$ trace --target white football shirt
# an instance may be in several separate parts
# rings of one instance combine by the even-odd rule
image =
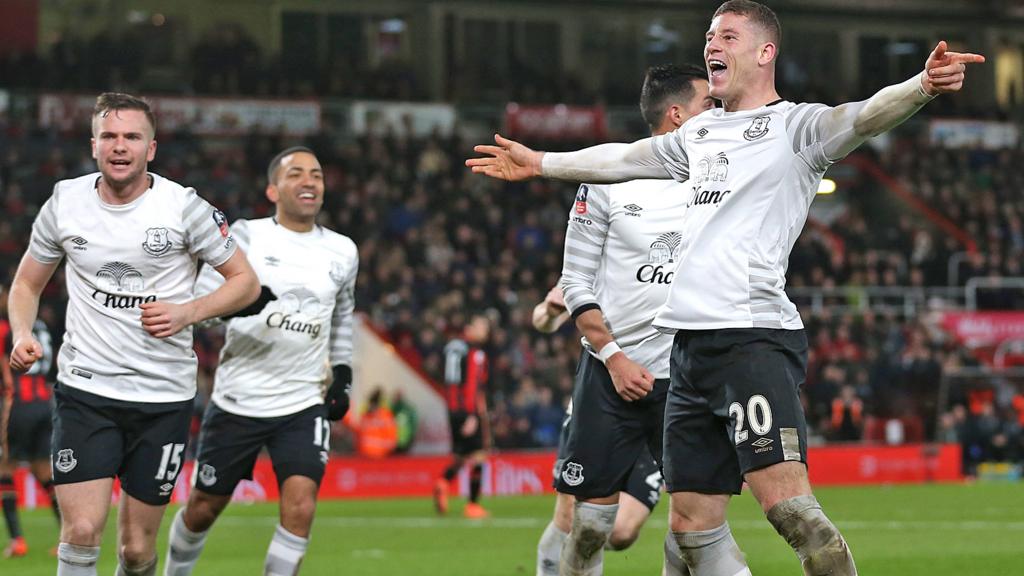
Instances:
[[[668,378],[672,337],[654,328],[652,322],[658,309],[665,303],[679,261],[687,187],[672,180],[635,180],[613,185],[581,185],[569,214],[565,243],[561,285],[567,307],[575,317],[588,309],[599,308],[613,337],[628,357],[650,371],[655,378]],[[583,343],[588,352],[597,357],[593,348],[584,337]]]
[[[256,315],[228,320],[225,340],[216,374],[212,399],[222,410],[244,416],[271,417],[293,414],[314,405],[323,403],[323,384],[330,366],[352,363],[354,289],[358,268],[358,253],[355,243],[347,237],[319,226],[307,233],[294,232],[280,225],[272,217],[255,220],[238,220],[232,226],[232,231],[248,257],[262,285],[271,289],[277,297]],[[224,281],[215,271],[204,268],[197,281],[197,292],[210,292]]]
[[[677,130],[652,140],[653,150],[670,174],[680,181],[688,179],[687,213],[681,227],[682,243],[679,267],[667,301],[655,319],[655,325],[668,331],[731,328],[801,329],[800,314],[784,292],[789,254],[804,225],[809,208],[826,168],[840,158],[829,158],[822,145],[831,135],[822,133],[827,106],[781,101],[752,110],[729,112],[716,108],[694,117]]]
[[[140,402],[171,402],[189,400],[195,396],[197,361],[192,348],[193,334],[191,327],[163,340],[150,335],[142,328],[140,304],[158,300],[179,304],[192,300],[199,258],[211,266],[221,266],[237,250],[223,214],[200,197],[196,192],[151,172],[152,186],[136,200],[127,205],[109,205],[101,201],[96,187],[101,174],[97,173],[58,182],[34,223],[28,253],[40,263],[54,263],[67,256],[65,276],[69,298],[66,319],[66,333],[58,357],[59,383],[116,400]]]

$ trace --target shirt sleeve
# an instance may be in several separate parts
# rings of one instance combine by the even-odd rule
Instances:
[[[797,104],[787,118],[787,133],[792,139],[795,152],[802,155],[815,169],[824,170],[830,164],[842,159],[867,139],[894,128],[914,114],[935,97],[923,91],[920,80],[920,73],[903,82],[885,87],[866,100],[830,107],[819,104]]]
[[[329,356],[331,366],[342,364],[351,365],[353,353],[353,331],[355,298],[354,297],[355,284],[358,273],[358,252],[353,257],[350,271],[342,283],[336,295],[336,301],[332,319],[330,349]]]
[[[574,319],[587,310],[600,308],[594,288],[604,252],[609,224],[609,191],[607,187],[584,184],[579,187],[574,204],[570,209],[564,246],[564,253],[561,285],[566,306]]]
[[[653,138],[645,138],[628,144],[618,143],[602,144],[571,152],[549,152],[544,154],[541,161],[541,171],[543,176],[568,181],[581,181],[597,183],[614,183],[643,178],[654,179],[670,179],[676,176],[663,163],[652,144]]]
[[[215,208],[196,193],[194,189],[188,189],[188,194],[182,216],[184,225],[185,241],[190,253],[196,255],[207,264],[213,267],[219,266],[228,260],[237,249],[236,240],[231,234],[226,217],[223,212]]]
[[[841,135],[842,129],[837,126],[831,126],[823,120],[832,115],[834,108],[821,104],[810,104],[803,103],[795,105],[792,111],[787,117],[787,135],[791,141],[793,151],[804,158],[812,168],[818,171],[823,171],[831,164],[843,158],[845,154],[839,155],[835,153],[832,158],[826,153],[824,143],[830,139]],[[852,132],[852,121],[848,126]]]
[[[204,296],[216,291],[224,282],[224,277],[214,269],[213,265],[204,265],[201,268],[196,281],[194,293],[196,297]],[[235,222],[231,227],[231,235],[237,243],[238,247],[247,251],[249,247],[249,235],[248,220],[240,219]]]
[[[673,179],[679,182],[684,182],[689,179],[688,157],[684,145],[684,136],[689,120],[676,130],[662,135],[653,137],[651,141],[651,146],[660,163]]]
[[[37,261],[44,264],[49,264],[59,261],[65,254],[60,237],[57,220],[59,196],[58,192],[59,182],[54,188],[53,193],[45,203],[34,221],[28,250],[32,257]]]

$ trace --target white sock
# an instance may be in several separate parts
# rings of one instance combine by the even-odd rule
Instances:
[[[58,561],[57,576],[97,576],[96,564],[99,557],[100,547],[80,546],[61,542],[58,547]]]
[[[690,572],[682,558],[679,547],[671,531],[666,533],[664,544],[664,559],[662,576],[690,576]]]
[[[560,575],[565,576],[596,576],[603,573],[603,547],[613,529],[619,504],[600,505],[576,501],[574,508],[573,528],[563,544],[560,560]]]
[[[308,545],[309,540],[290,533],[278,524],[268,550],[264,567],[264,576],[293,576],[297,574]]]
[[[536,576],[558,576],[559,564],[559,560],[563,544],[568,537],[569,533],[561,531],[552,520],[547,526],[542,535],[537,548],[537,567]]]
[[[155,556],[148,562],[142,565],[131,568],[126,567],[123,557],[119,557],[119,562],[114,576],[155,576],[157,563],[157,557]]]
[[[725,523],[717,528],[704,531],[680,532],[671,533],[679,547],[681,555],[693,576],[716,576],[720,575],[739,576],[747,576],[751,575],[743,554],[732,536],[728,523]]]
[[[164,576],[187,576],[191,574],[204,546],[209,531],[199,532],[194,532],[188,529],[183,520],[184,508],[180,508],[174,517],[169,533],[168,549],[165,560]]]

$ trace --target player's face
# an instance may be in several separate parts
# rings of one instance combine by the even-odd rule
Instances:
[[[153,128],[142,110],[111,110],[94,119],[93,123],[92,154],[105,181],[114,188],[124,187],[145,177],[148,163],[155,158],[156,142],[153,138]]]
[[[763,44],[763,34],[757,26],[751,23],[747,17],[731,13],[726,13],[714,18],[707,33],[704,55],[709,75],[710,96],[725,101],[738,100],[745,84],[749,83],[760,66],[758,60]]]
[[[277,210],[292,220],[309,222],[314,221],[322,206],[325,187],[322,168],[315,156],[307,152],[296,152],[283,158],[275,178],[275,183],[268,188],[268,198],[277,205]]]
[[[714,108],[714,101],[711,97],[709,91],[709,85],[708,81],[701,79],[693,79],[691,83],[695,93],[683,108],[682,111],[685,117],[684,122],[690,118],[710,109]]]

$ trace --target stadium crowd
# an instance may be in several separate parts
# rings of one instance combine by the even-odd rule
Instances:
[[[571,324],[550,337],[532,330],[529,312],[559,278],[567,210],[575,188],[546,180],[508,185],[473,176],[462,166],[469,147],[457,135],[416,137],[397,131],[345,142],[326,132],[305,142],[318,152],[329,183],[322,223],[353,238],[361,248],[356,309],[392,340],[401,356],[440,382],[443,345],[458,332],[470,311],[487,309],[497,320],[490,344],[491,376],[488,389],[497,448],[554,447],[581,345]],[[957,387],[943,406],[937,390],[944,373],[978,361],[922,317],[906,318],[896,312],[838,313],[827,308],[819,313],[803,307],[812,352],[805,394],[809,425],[817,440],[909,441],[938,438],[963,442],[972,464],[987,459],[1024,459],[1024,398],[1012,386],[986,400]],[[893,206],[883,189],[852,196],[849,211],[828,228],[807,229],[793,253],[789,275],[791,286],[925,286],[946,284],[948,257],[962,248],[906,207],[876,219],[883,202]],[[967,261],[958,282],[976,274],[1018,275],[1024,240],[1021,228],[1024,203],[1011,196],[1023,177],[1008,168],[1023,161],[1022,152],[942,151],[909,141],[882,162],[929,205],[947,214],[979,242],[979,257]],[[0,201],[5,216],[0,223],[0,276],[8,282],[27,243],[33,218],[57,180],[95,170],[83,133],[64,134],[0,115]],[[196,188],[231,219],[269,215],[271,206],[263,196],[266,160],[289,142],[274,136],[255,136],[230,141],[202,138],[183,130],[162,136],[153,170]],[[58,337],[63,329],[63,281],[60,272],[46,293],[40,314]],[[209,389],[221,336],[215,331],[202,331],[197,339],[205,390]],[[898,434],[886,426],[890,420],[899,421]]]

